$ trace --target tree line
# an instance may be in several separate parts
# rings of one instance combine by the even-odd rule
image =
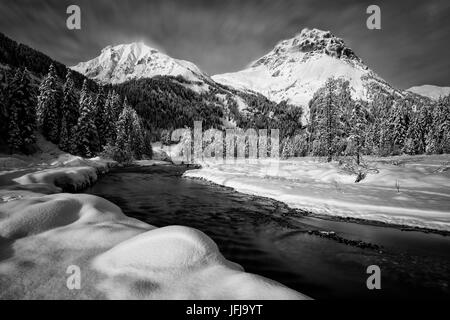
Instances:
[[[419,154],[438,154],[450,152],[450,96],[441,97],[437,102],[411,93],[401,97],[395,93],[389,93],[382,91],[375,93],[370,101],[354,100],[351,96],[350,87],[348,81],[332,78],[327,80],[324,86],[317,91],[309,104],[309,123],[302,128],[298,127],[298,133],[294,136],[285,136],[282,142],[282,152],[284,156],[304,156],[309,155],[326,157],[327,161],[339,156],[354,156],[359,165],[361,155],[384,156],[406,154],[414,155]]]
[[[86,157],[92,157],[105,151],[116,160],[126,162],[132,159],[142,159],[145,155],[151,157],[152,152],[148,134],[136,112],[129,104],[127,99],[122,100],[119,94],[112,90],[106,93],[104,88],[100,87],[96,93],[90,90],[87,80],[84,81],[81,90],[76,89],[72,71],[68,69],[64,83],[58,78],[55,67],[51,65],[47,74],[43,79],[38,89],[31,84],[29,72],[25,69],[17,69],[12,79],[1,86],[0,98],[1,106],[0,110],[1,124],[7,124],[0,129],[5,137],[11,153],[18,152],[29,154],[36,151],[34,145],[36,141],[35,130],[39,130],[45,138],[57,145],[62,150],[69,153]]]
[[[95,91],[85,80],[80,91],[76,87],[73,74],[69,69],[63,82],[58,76],[55,68],[52,64],[38,89],[32,83],[29,72],[25,69],[17,69],[14,75],[0,87],[0,133],[12,152],[32,153],[36,139],[34,130],[39,129],[46,138],[59,146],[61,150],[74,154],[89,157],[105,152],[120,161],[127,161],[151,155],[151,141],[158,140],[170,141],[170,132],[174,129],[192,126],[195,120],[202,120],[204,129],[225,127],[223,120],[234,121],[237,126],[244,129],[252,128],[256,129],[279,128],[280,132],[282,157],[299,156],[323,156],[329,161],[340,156],[354,156],[358,164],[362,155],[385,156],[403,154],[437,154],[450,152],[450,96],[435,101],[413,94],[401,96],[396,92],[391,93],[381,90],[373,95],[369,102],[353,99],[348,81],[331,78],[315,93],[308,107],[309,114],[307,123],[302,125],[303,109],[285,102],[275,103],[260,95],[240,93],[239,97],[245,102],[246,108],[241,110],[234,95],[222,88],[210,87],[210,91],[196,92],[187,87],[188,83],[169,77],[135,80],[120,85],[100,87]]]

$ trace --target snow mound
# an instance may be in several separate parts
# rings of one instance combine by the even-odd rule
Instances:
[[[51,163],[52,166],[76,167],[88,166],[96,169],[97,173],[102,174],[106,172],[112,167],[117,166],[118,163],[116,161],[108,159],[104,159],[100,157],[95,157],[90,159],[86,159],[79,156],[74,156],[70,154],[64,154],[59,156],[56,160]]]
[[[144,233],[118,245],[98,258],[97,263],[98,267],[110,273],[135,272],[142,272],[145,274],[149,272],[176,272],[180,270],[186,271],[189,268],[196,268],[210,261],[219,260],[218,256],[220,256],[216,244],[204,234],[199,231],[190,228],[179,226],[172,226],[157,229],[151,232]]]
[[[97,181],[97,170],[93,167],[60,167],[58,168],[48,169],[40,171],[29,173],[12,180],[18,183],[24,185],[37,183],[55,186],[67,191],[76,191],[84,189]]]
[[[178,225],[153,230],[139,235],[120,244],[96,258],[94,265],[98,270],[111,276],[102,285],[111,298],[123,298],[130,295],[134,296],[138,294],[150,299],[160,298],[167,299],[262,299],[279,298],[292,299],[305,297],[295,292],[280,286],[265,279],[254,275],[244,274],[241,267],[226,260],[220,253],[216,244],[208,237],[200,231]],[[152,284],[145,291],[136,292],[135,283]],[[126,287],[124,292],[117,290],[121,284]],[[190,290],[196,286],[198,290]]]
[[[27,197],[18,201],[10,201],[2,206],[2,211],[6,213],[7,218],[0,221],[0,236],[6,239],[15,239],[37,234],[59,227],[77,223],[89,223],[96,222],[99,214],[102,214],[102,220],[113,219],[121,219],[125,218],[118,207],[106,200],[101,198],[89,195],[54,194],[56,195],[38,196]]]
[[[46,196],[35,194],[0,204],[0,299],[201,299],[302,299],[307,297],[270,280],[243,272],[239,266],[226,260],[211,239],[199,231],[189,228],[176,226],[159,229],[124,215],[119,207],[104,199],[89,195],[59,194]],[[67,272],[69,265],[80,269],[80,288],[72,291],[67,284],[70,276]]]

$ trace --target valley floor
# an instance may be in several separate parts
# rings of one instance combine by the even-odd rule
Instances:
[[[0,299],[227,299],[307,299],[304,295],[263,277],[245,272],[242,267],[225,259],[214,242],[202,232],[188,227],[176,226],[158,228],[124,215],[121,209],[109,201],[93,195],[64,193],[78,191],[94,183],[100,173],[106,172],[113,163],[98,158],[84,159],[56,152],[32,157],[0,157]],[[138,165],[150,165],[161,162],[144,161]]]
[[[291,207],[322,215],[355,218],[405,226],[431,229],[450,232],[450,155],[401,156],[383,158],[365,157],[364,161],[370,170],[362,181],[355,183],[356,175],[337,162],[328,163],[312,158],[294,158],[287,160],[238,160],[230,162],[204,162],[201,169],[186,172],[185,177],[204,179],[214,183],[233,188],[239,192],[271,198],[286,203]]]

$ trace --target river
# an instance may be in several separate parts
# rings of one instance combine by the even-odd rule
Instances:
[[[182,225],[199,229],[215,241],[226,258],[243,266],[246,271],[267,277],[317,299],[354,298],[372,299],[403,298],[450,298],[450,236],[414,231],[403,231],[398,228],[325,219],[306,214],[297,210],[292,210],[282,203],[268,199],[242,194],[229,189],[202,181],[183,178],[182,174],[187,168],[179,166],[154,166],[121,168],[114,169],[85,192],[103,197],[120,206],[125,214],[155,226]],[[366,272],[368,265],[378,265],[381,271],[381,290],[368,290],[366,281],[369,276]]]

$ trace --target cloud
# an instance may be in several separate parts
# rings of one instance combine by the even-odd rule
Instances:
[[[49,0],[35,1],[17,0],[0,2],[0,30],[16,40],[29,45],[68,65],[72,65],[96,57],[102,48],[108,45],[140,40],[175,57],[191,61],[210,74],[229,72],[239,70],[268,51],[279,41],[293,36],[306,26],[330,30],[336,35],[342,37],[367,64],[388,81],[401,88],[424,83],[450,86],[448,48],[450,8],[447,0],[415,1],[376,1],[382,11],[382,31],[368,30],[365,25],[367,17],[365,10],[371,2],[363,0],[324,1],[300,0],[191,0],[187,1],[165,0],[144,1],[138,0],[125,1],[119,0]],[[82,31],[70,31],[65,28],[66,9],[69,4],[78,4],[82,11]]]

